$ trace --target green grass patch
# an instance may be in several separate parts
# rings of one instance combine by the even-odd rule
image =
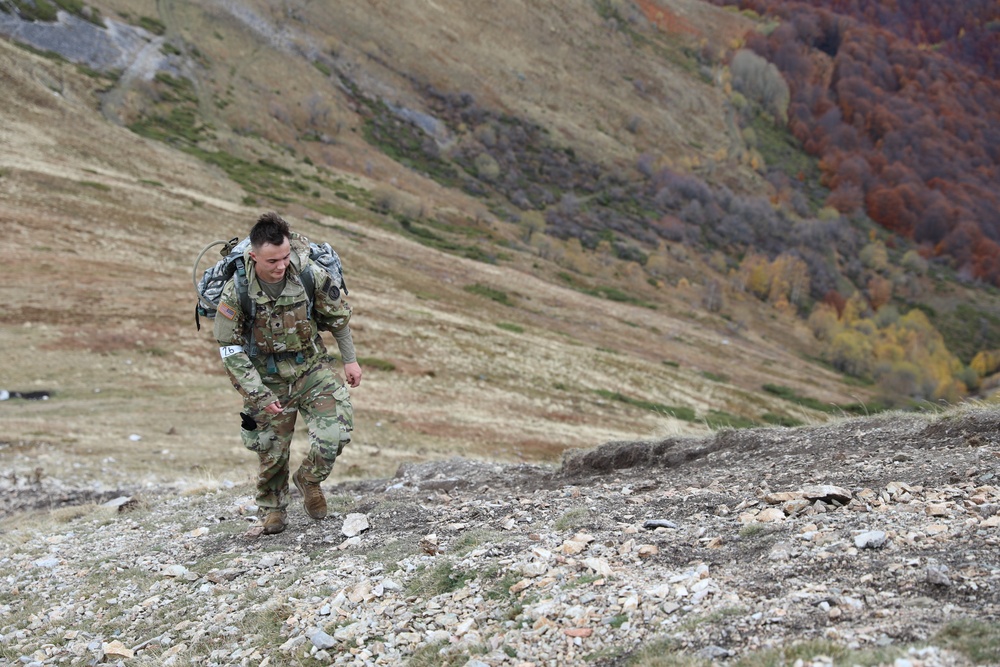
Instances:
[[[111,187],[105,184],[91,181],[78,181],[79,185],[105,192],[110,191]]]
[[[575,588],[590,585],[605,578],[601,575],[595,574],[584,574],[574,579],[568,581],[564,584],[565,588]]]
[[[207,137],[206,129],[197,122],[197,113],[196,108],[184,106],[174,106],[154,115],[141,118],[132,124],[128,126],[130,130],[141,136],[176,146],[188,151],[202,139]]]
[[[284,178],[287,170],[279,169],[274,169],[272,165],[266,161],[250,162],[225,152],[211,152],[200,149],[193,149],[189,151],[208,163],[215,165],[224,170],[230,178],[241,185],[250,192],[267,195],[284,190]]]
[[[138,26],[157,36],[162,36],[166,31],[166,26],[160,19],[146,16],[139,17]]]
[[[362,210],[329,202],[303,201],[302,204],[306,207],[314,211],[323,215],[349,221],[355,222],[369,220],[369,215]]]
[[[788,401],[804,407],[829,414],[836,414],[845,413],[853,415],[869,415],[884,411],[888,408],[880,403],[864,404],[860,403],[844,404],[825,403],[813,398],[799,395],[794,389],[782,385],[766,384],[761,387],[767,392]]]
[[[484,297],[506,306],[515,306],[510,297],[506,292],[478,283],[463,286],[463,290],[471,294]]]
[[[728,382],[728,376],[708,371],[704,371],[700,374],[705,378],[715,382],[724,383]]]
[[[505,322],[500,322],[495,325],[499,328],[513,333],[521,334],[525,331],[523,327],[517,324]]]
[[[693,613],[687,616],[684,621],[680,624],[681,629],[689,631],[702,626],[715,626],[728,619],[742,616],[747,613],[745,609],[740,607],[723,607],[707,614],[701,615]]]
[[[56,3],[45,0],[33,0],[29,1],[21,0],[13,0],[14,7],[22,18],[29,21],[50,22],[55,22],[57,19],[57,13],[59,8]]]
[[[758,113],[750,124],[757,137],[757,146],[767,165],[779,170],[803,185],[803,192],[806,196],[814,213],[818,212],[824,203],[827,191],[820,181],[821,174],[818,164],[818,159],[806,153],[801,144],[786,126],[781,126],[774,122],[769,114]]]
[[[460,667],[468,663],[471,656],[464,650],[452,648],[448,641],[443,640],[422,646],[416,650],[407,662],[408,667]]]
[[[619,288],[611,286],[600,286],[593,288],[584,288],[577,290],[583,293],[616,302],[626,303],[653,310],[657,309],[657,305],[643,300],[628,294]]]
[[[497,260],[499,256],[491,252],[489,252],[478,246],[463,246],[460,250],[459,254],[465,258],[489,264],[497,264]]]
[[[764,524],[758,523],[751,523],[742,527],[739,532],[739,537],[743,539],[753,539],[770,533],[771,532]]]
[[[586,523],[590,516],[590,510],[584,507],[577,507],[568,510],[557,519],[553,524],[553,529],[560,532],[571,530],[577,530]]]
[[[624,647],[616,646],[609,646],[587,654],[583,656],[583,660],[588,664],[613,665],[621,665],[628,664],[623,659],[627,652]]]
[[[442,249],[453,250],[458,249],[458,245],[445,239],[427,228],[423,226],[417,225],[407,218],[403,218],[400,223],[404,231],[422,242],[433,242],[430,244]]]
[[[491,543],[498,544],[508,541],[507,536],[496,531],[486,528],[474,528],[463,532],[451,542],[449,551],[460,556],[465,554],[482,545]],[[481,579],[487,580],[496,578],[498,572],[492,571],[478,573]]]
[[[763,389],[768,393],[805,407],[822,412],[835,412],[837,408],[829,403],[824,403],[808,396],[800,396],[793,388],[778,384],[765,384]]]
[[[736,667],[778,667],[782,665],[811,664],[818,655],[832,659],[834,665],[850,665],[871,666],[891,664],[905,653],[900,646],[892,646],[867,650],[854,650],[827,640],[812,640],[792,644],[776,648],[753,652],[732,663]]]
[[[377,370],[389,372],[393,371],[397,368],[392,362],[373,357],[358,357],[358,363],[364,368],[371,368]]]
[[[632,406],[670,416],[685,421],[693,422],[697,421],[697,416],[694,410],[688,407],[676,406],[671,406],[632,397],[617,392],[613,392],[605,390],[594,390],[598,395],[605,399],[624,403]]]
[[[461,244],[443,237],[422,225],[418,225],[408,218],[404,217],[399,221],[402,229],[423,245],[485,263],[497,264],[497,257],[477,246]]]
[[[323,177],[324,173],[322,166],[317,174],[310,174],[303,177],[308,180],[312,181],[332,191],[337,198],[362,206],[371,206],[373,197],[370,191],[358,186],[353,185],[341,178],[335,178],[331,180]]]
[[[710,410],[705,419],[706,424],[713,429],[729,428],[733,429],[752,428],[760,425],[759,423],[752,419],[717,410]]]
[[[88,6],[81,0],[51,0],[52,4],[67,12],[103,28],[104,26],[99,10],[95,7],[89,6],[89,11],[84,11]],[[45,4],[38,0],[34,0],[34,5]],[[20,1],[15,4],[23,4]]]
[[[610,619],[609,625],[616,629],[620,628],[624,623],[628,621],[628,614],[619,614]]]
[[[113,81],[118,79],[120,76],[120,72],[116,70],[112,72],[103,72],[95,69],[85,64],[77,64],[76,66],[78,71],[87,76],[93,79],[109,79]]]
[[[594,287],[583,284],[577,277],[567,271],[562,271],[556,274],[558,278],[564,282],[573,289],[579,292],[607,300],[635,305],[654,310],[657,309],[657,305],[645,301],[629,294],[617,287],[611,286],[600,286]]]
[[[1000,625],[988,623],[974,619],[962,619],[949,622],[935,637],[935,642],[947,648],[960,653],[964,655],[975,664],[1000,664]]]
[[[261,605],[259,610],[250,608],[239,624],[242,631],[256,637],[267,646],[277,646],[286,641],[281,632],[284,626],[284,622],[292,611],[288,604],[282,604],[272,607]]]
[[[57,62],[68,62],[64,57],[55,51],[39,49],[29,45],[16,41],[11,42],[16,46],[35,55]]]
[[[431,567],[422,569],[417,574],[406,586],[407,594],[427,598],[458,590],[465,586],[468,581],[472,580],[476,577],[473,572],[457,570],[452,563],[443,562]]]
[[[498,579],[494,577],[488,579],[495,583],[484,592],[484,597],[489,600],[509,600],[514,598],[510,591],[510,587],[517,583],[519,579],[518,575],[512,572],[508,572]]]
[[[769,412],[762,414],[760,420],[769,425],[788,427],[796,427],[804,425],[805,422],[786,415],[781,415]]]

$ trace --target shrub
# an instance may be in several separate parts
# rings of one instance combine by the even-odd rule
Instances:
[[[396,370],[396,366],[392,362],[372,357],[365,357],[357,359],[359,364],[364,367],[388,372]]]
[[[484,297],[507,306],[512,306],[514,305],[507,293],[485,285],[477,283],[468,285],[463,288],[466,292]]]
[[[166,31],[166,27],[164,23],[157,18],[142,16],[139,20],[139,26],[151,33],[158,36],[162,36]]]
[[[775,119],[783,123],[787,122],[787,112],[790,100],[789,86],[776,66],[753,52],[742,48],[735,54],[730,65],[734,88],[750,99],[754,100],[773,115]]]

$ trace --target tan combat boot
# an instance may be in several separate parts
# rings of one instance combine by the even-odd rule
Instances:
[[[310,482],[305,479],[302,468],[299,468],[293,476],[293,481],[296,487],[304,497],[304,507],[311,518],[316,519],[324,519],[327,515],[327,505],[326,500],[319,483]]]
[[[276,534],[284,531],[286,527],[286,513],[282,510],[273,510],[268,512],[261,522],[264,534]]]

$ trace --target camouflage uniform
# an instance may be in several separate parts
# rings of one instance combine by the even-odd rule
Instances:
[[[235,387],[244,398],[242,439],[245,446],[259,456],[256,500],[261,517],[271,510],[286,510],[289,493],[289,452],[297,412],[301,412],[308,428],[310,449],[302,464],[302,475],[306,481],[318,484],[328,477],[336,458],[350,441],[353,428],[353,410],[347,388],[341,380],[320,336],[320,330],[330,331],[340,339],[349,322],[352,309],[343,299],[339,280],[317,265],[311,266],[315,284],[312,312],[308,313],[308,298],[299,275],[300,267],[310,260],[292,250],[284,288],[277,299],[272,299],[261,287],[248,256],[249,296],[255,304],[256,315],[249,331],[257,350],[254,356],[247,354],[252,342],[244,338],[244,318],[234,281],[230,280],[223,289],[214,326],[225,368]],[[279,400],[283,411],[276,415],[268,414],[263,408]]]

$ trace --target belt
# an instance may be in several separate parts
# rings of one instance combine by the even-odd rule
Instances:
[[[285,352],[273,353],[269,356],[273,357],[275,361],[279,361],[294,360],[296,364],[300,364],[304,363],[306,359],[303,351],[289,351]]]
[[[284,352],[271,353],[266,356],[266,367],[269,374],[278,374],[277,363],[283,361],[292,361],[299,366],[307,361],[307,357],[303,351],[288,351]]]
[[[318,333],[313,341],[313,348],[311,349],[270,353],[266,355],[261,355],[266,358],[266,365],[269,373],[277,373],[278,371],[276,364],[282,361],[292,361],[298,365],[305,363],[322,349],[318,344],[322,342]]]

